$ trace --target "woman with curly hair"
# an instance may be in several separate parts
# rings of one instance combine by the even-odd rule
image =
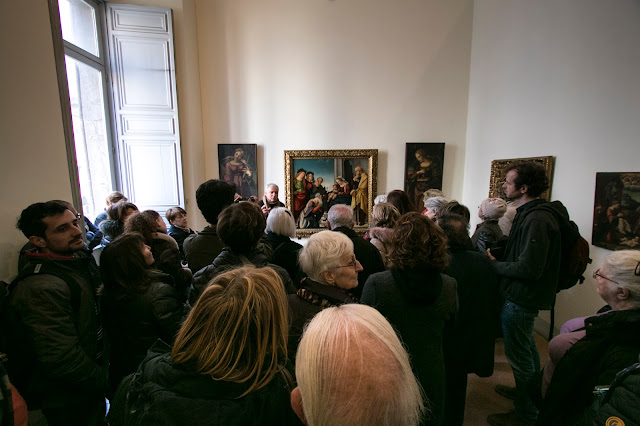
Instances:
[[[279,275],[270,268],[256,268],[249,266],[231,270],[215,277],[198,300],[178,332],[173,348],[161,344],[153,346],[135,374],[124,378],[109,413],[111,424],[176,425],[294,425],[297,419],[290,406],[290,391],[293,385],[292,377],[283,366],[287,356],[288,321],[286,296]]]
[[[438,226],[426,217],[416,212],[411,212],[401,216],[395,226],[389,257],[393,265],[390,270],[370,275],[364,287],[360,302],[374,307],[382,313],[398,332],[408,351],[412,360],[412,367],[430,403],[430,413],[423,418],[421,424],[430,425],[439,425],[443,422],[445,386],[445,371],[443,351],[443,337],[446,324],[451,321],[458,308],[457,289],[456,280],[441,273],[449,263],[449,257],[445,236]]]

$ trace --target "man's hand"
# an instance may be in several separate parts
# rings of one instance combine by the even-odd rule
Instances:
[[[264,204],[261,208],[262,212],[265,217],[268,216],[269,213],[271,209],[265,205]]]
[[[497,260],[491,253],[490,249],[488,247],[487,249],[487,254],[490,260],[493,261]]]

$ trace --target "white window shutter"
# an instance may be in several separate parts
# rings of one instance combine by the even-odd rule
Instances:
[[[117,142],[122,188],[125,195],[141,209],[152,209],[162,213],[170,207],[184,204],[176,87],[172,20],[171,9],[113,4],[107,4],[107,27]]]

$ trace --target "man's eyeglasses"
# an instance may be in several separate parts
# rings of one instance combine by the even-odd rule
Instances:
[[[354,268],[354,271],[357,267],[357,261],[355,255],[352,257],[352,261],[346,265],[340,265],[337,267],[341,268],[346,267],[350,267]]]
[[[618,282],[615,281],[611,279],[600,274],[600,269],[597,269],[593,274],[593,278],[595,279],[598,277],[616,284],[619,285]],[[638,268],[639,267],[635,268],[638,269]],[[640,263],[639,264],[640,266]]]
[[[640,262],[638,262],[638,264],[636,266],[634,273],[635,276],[640,276]]]

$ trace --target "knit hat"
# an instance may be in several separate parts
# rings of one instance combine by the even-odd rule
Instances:
[[[502,217],[507,210],[507,206],[505,200],[498,198],[488,198],[483,200],[480,206],[481,211],[482,215],[485,220],[490,219],[498,219]]]

